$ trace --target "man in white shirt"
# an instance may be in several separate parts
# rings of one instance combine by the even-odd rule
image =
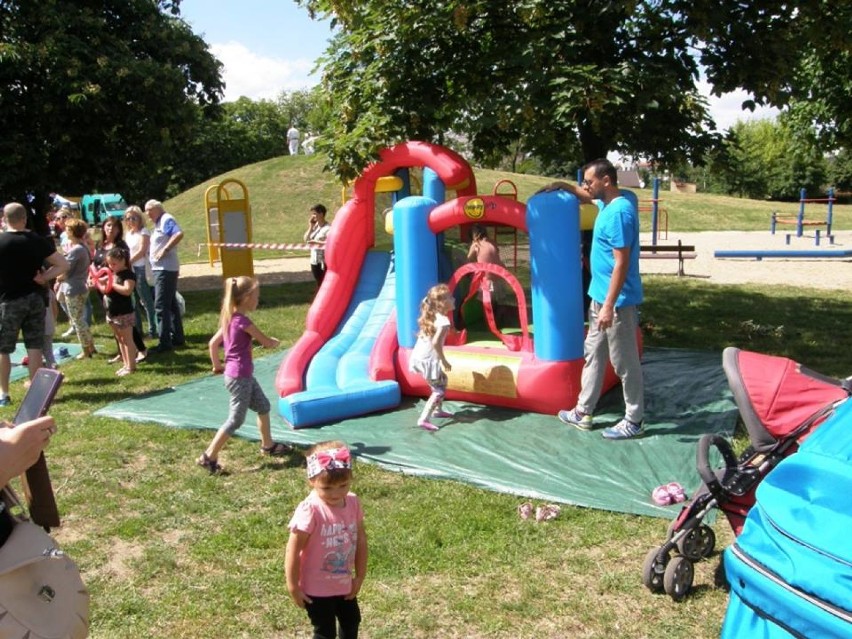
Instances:
[[[289,149],[290,155],[297,155],[299,146],[300,133],[293,123],[287,131],[287,138]]]
[[[149,349],[149,353],[162,353],[170,351],[176,346],[182,346],[185,341],[183,325],[177,298],[177,285],[179,273],[179,262],[177,246],[183,238],[183,232],[174,217],[165,211],[162,204],[156,200],[149,200],[145,205],[145,210],[154,225],[149,247],[149,257],[155,281],[154,292],[155,301],[154,305],[159,329],[159,342],[157,346]]]

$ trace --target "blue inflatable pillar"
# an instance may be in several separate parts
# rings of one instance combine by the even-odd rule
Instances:
[[[395,204],[411,194],[410,185],[410,172],[408,168],[400,168],[393,174],[402,180],[403,185],[400,191],[392,193],[392,204]]]
[[[428,223],[429,212],[437,206],[435,200],[419,196],[413,196],[404,199],[394,205],[393,216],[395,262],[396,270],[396,296],[398,339],[400,347],[412,348],[416,340],[420,303],[429,288],[438,283],[438,254],[435,236],[429,228]]]
[[[438,203],[444,203],[446,196],[446,187],[435,171],[425,166],[423,172],[423,196],[431,199]]]
[[[583,358],[584,329],[579,202],[574,195],[563,191],[554,191],[534,195],[528,202],[526,217],[530,246],[532,308],[534,320],[534,350],[537,359],[553,361],[567,361]]]

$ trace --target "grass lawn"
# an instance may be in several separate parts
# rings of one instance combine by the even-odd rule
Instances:
[[[232,439],[221,456],[231,475],[211,478],[193,463],[213,434],[91,417],[93,410],[125,396],[151,392],[209,373],[206,343],[215,326],[220,296],[214,292],[187,292],[187,348],[143,364],[135,375],[117,379],[105,356],[64,366],[67,380],[52,411],[60,427],[47,456],[65,525],[56,533],[67,551],[79,562],[92,595],[92,638],[310,637],[306,615],[290,603],[283,580],[283,551],[292,509],[308,493],[300,454],[275,462],[258,454],[258,443]],[[646,591],[641,584],[641,567],[646,551],[664,540],[667,521],[565,506],[559,519],[542,524],[519,520],[515,510],[521,499],[451,482],[414,478],[358,464],[355,489],[365,506],[370,544],[369,574],[360,598],[365,638],[483,638],[598,637],[701,638],[718,636],[728,595],[712,585],[718,555],[697,566],[695,593],[680,605]],[[825,373],[842,376],[850,373],[850,294],[764,287],[722,287],[692,280],[648,277],[644,319],[648,345],[721,350],[726,344],[787,355]],[[313,291],[312,283],[264,287],[255,322],[287,345],[299,336]],[[106,326],[96,325],[96,340],[102,353],[113,350]],[[725,521],[715,523],[720,548],[732,540]],[[13,397],[19,400],[24,389],[13,384]],[[7,419],[15,407],[0,409]]]
[[[283,554],[291,511],[308,492],[301,454],[274,461],[259,455],[258,443],[232,439],[221,458],[231,474],[212,478],[193,463],[213,434],[91,417],[94,410],[121,398],[158,391],[210,373],[206,344],[216,326],[220,295],[216,292],[187,292],[186,348],[145,362],[136,374],[117,379],[105,356],[113,350],[111,333],[102,322],[94,326],[100,356],[63,366],[67,379],[51,412],[60,426],[47,455],[64,524],[56,536],[80,565],[92,595],[92,638],[310,637],[306,613],[290,604],[283,578]],[[644,590],[640,573],[647,550],[663,542],[667,521],[565,506],[559,519],[541,524],[519,520],[515,510],[521,499],[451,482],[409,477],[359,463],[354,490],[363,498],[370,541],[369,573],[360,597],[363,638],[535,638],[548,637],[701,638],[718,636],[727,600],[726,592],[711,585],[718,555],[697,566],[694,594],[680,605]],[[851,369],[852,294],[765,286],[724,287],[685,278],[647,277],[643,321],[647,345],[720,351],[730,345],[789,356],[827,375],[846,376]],[[256,242],[300,242],[311,203],[324,202],[333,211],[340,201],[341,189],[322,169],[322,156],[286,156],[246,167],[202,184],[165,203],[187,232],[180,249],[183,262],[205,260],[206,225],[203,195],[208,185],[233,176],[248,185]],[[714,196],[663,194],[670,230],[768,229],[772,209],[793,210],[794,206]],[[299,337],[314,289],[313,282],[264,287],[255,323],[287,346]],[[550,179],[477,170],[480,192],[487,193],[499,179],[513,178],[523,201]],[[852,228],[852,206],[835,209],[837,228]],[[720,549],[732,540],[726,523],[715,524]],[[11,390],[16,402],[24,395],[20,381]],[[0,409],[0,417],[11,418],[16,405]],[[256,259],[278,254],[257,250]]]

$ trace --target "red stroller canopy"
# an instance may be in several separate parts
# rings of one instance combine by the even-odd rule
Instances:
[[[806,424],[812,417],[823,409],[847,398],[848,380],[842,381],[816,373],[787,358],[755,353],[728,346],[723,353],[723,367],[741,415],[749,434],[752,446],[758,451],[767,450],[779,441],[794,433],[800,443],[822,419]]]

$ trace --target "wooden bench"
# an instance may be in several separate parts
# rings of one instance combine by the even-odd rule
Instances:
[[[695,251],[695,246],[691,245],[684,245],[679,239],[677,245],[644,245],[640,246],[640,259],[678,259],[678,276],[684,276],[684,260],[696,259],[697,255]]]

